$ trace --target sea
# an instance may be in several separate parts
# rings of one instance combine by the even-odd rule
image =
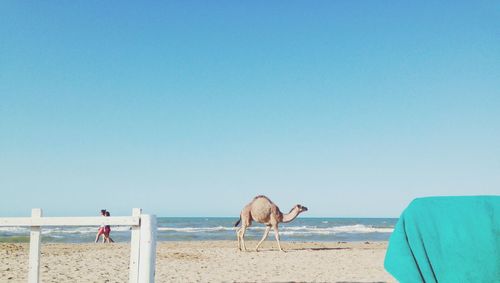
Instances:
[[[290,223],[282,223],[279,227],[281,241],[312,242],[327,242],[380,241],[388,241],[398,218],[299,218]],[[223,240],[236,240],[234,224],[238,218],[230,217],[158,217],[157,241],[200,241]],[[81,227],[43,227],[42,232],[42,242],[57,243],[84,243],[93,242],[98,228],[94,227],[83,226]],[[0,242],[29,242],[29,228],[13,227],[0,227]],[[126,242],[130,240],[130,227],[112,227],[111,236],[115,242]],[[245,235],[246,240],[260,240],[265,229],[264,225],[254,222]],[[268,240],[274,240],[273,232],[271,231]]]

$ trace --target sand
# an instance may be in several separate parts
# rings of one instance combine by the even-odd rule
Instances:
[[[276,251],[276,244],[270,241],[264,243],[260,252],[243,252],[236,251],[236,241],[208,241],[204,242],[158,242],[157,257],[156,282],[362,282],[397,282],[382,268],[387,242],[363,243],[300,243],[284,242],[283,246],[287,253]],[[42,282],[128,282],[129,245],[119,244],[42,244],[41,271]],[[28,244],[0,244],[0,282],[27,282]],[[253,247],[256,242],[247,242],[247,247]]]

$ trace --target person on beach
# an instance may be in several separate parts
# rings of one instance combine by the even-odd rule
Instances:
[[[103,242],[106,243],[112,243],[114,242],[110,235],[111,230],[110,225],[105,225],[104,228],[104,238]],[[110,215],[109,211],[106,211],[105,214],[106,217],[109,217]]]
[[[98,230],[95,241],[96,244],[98,242],[102,234],[105,238],[105,225],[101,225]],[[100,214],[101,216],[105,217],[107,211],[105,209],[101,209]],[[103,241],[105,239],[104,237]]]

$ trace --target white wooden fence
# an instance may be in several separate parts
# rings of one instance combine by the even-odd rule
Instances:
[[[42,217],[42,209],[36,208],[32,210],[32,217],[18,217],[0,218],[0,227],[31,227],[30,238],[29,263],[28,278],[28,283],[36,283],[40,282],[40,258],[41,228],[44,226],[98,226],[102,225],[123,226],[131,226],[131,245],[130,256],[129,279],[129,283],[152,283],[155,279],[156,239],[156,234],[157,228],[155,215],[142,214],[140,209],[134,208],[132,212],[132,216],[122,217],[104,217],[100,216],[94,217]]]

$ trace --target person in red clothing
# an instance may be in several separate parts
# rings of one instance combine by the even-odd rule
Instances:
[[[104,242],[110,243],[114,242],[110,235],[111,230],[110,225],[105,225],[104,228]],[[105,214],[106,217],[109,217],[110,215],[109,211],[106,211]]]
[[[98,242],[102,234],[103,235],[104,235],[103,241],[104,239],[105,241],[105,225],[101,225],[98,230],[95,241],[96,244]],[[100,215],[104,217],[105,216],[107,211],[104,209],[103,208],[100,212]]]

